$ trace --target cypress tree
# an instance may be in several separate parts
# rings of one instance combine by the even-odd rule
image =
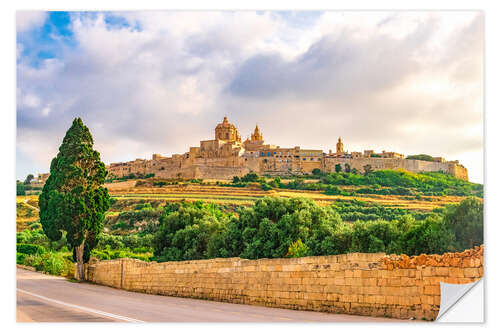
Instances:
[[[51,162],[50,175],[45,184],[39,198],[40,216],[40,221],[46,236],[54,242],[62,238],[62,231],[66,231],[66,237],[68,244],[73,250],[73,256],[77,264],[78,279],[84,279],[83,263],[88,261],[91,251],[97,244],[97,235],[102,231],[105,214],[110,205],[108,191],[103,185],[107,172],[104,165],[101,161],[99,152],[93,150],[93,140],[89,129],[85,126],[80,118],[75,118],[72,125],[66,133],[57,155]]]

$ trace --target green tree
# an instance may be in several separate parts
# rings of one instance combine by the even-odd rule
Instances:
[[[31,174],[27,175],[27,176],[24,182],[24,185],[29,185],[34,178],[35,177]]]
[[[250,172],[245,175],[246,176],[241,177],[241,181],[246,182],[257,182],[259,178],[257,174],[253,172]]]
[[[234,250],[238,248],[240,257],[249,259],[266,258],[277,258],[284,257],[288,252],[290,246],[300,238],[310,250],[310,255],[320,255],[321,248],[319,244],[326,236],[330,235],[335,226],[341,222],[339,215],[329,207],[319,207],[314,201],[304,198],[287,199],[266,197],[256,201],[254,206],[238,210],[238,220],[234,220],[229,224],[228,229],[234,239],[238,240],[241,245],[237,246],[226,242],[231,245],[227,252],[234,254]],[[310,237],[316,232],[316,237]],[[235,226],[230,226],[235,223]]]
[[[480,199],[473,197],[469,197],[461,202],[459,205],[451,205],[446,207],[443,220],[447,227],[452,230],[455,236],[459,251],[483,244],[483,204]]]
[[[417,221],[406,226],[402,226],[403,228],[407,228],[407,231],[403,232],[399,241],[402,253],[409,255],[418,255],[422,253],[433,254],[441,254],[448,251],[455,251],[455,238],[452,231],[446,226],[442,219],[434,216],[430,216],[422,221]]]
[[[434,161],[433,157],[429,155],[425,154],[420,154],[416,155],[410,155],[406,157],[406,159],[415,160],[432,161]]]
[[[365,176],[371,173],[372,172],[373,172],[372,166],[370,164],[363,166],[364,172],[364,174]]]
[[[342,167],[341,164],[336,164],[335,167],[335,172],[339,173],[340,172],[342,171]]]
[[[24,183],[20,181],[16,181],[16,195],[24,195],[26,194],[25,189]]]
[[[316,176],[317,176],[321,174],[321,170],[319,168],[315,168],[312,170],[312,174]]]
[[[161,261],[182,260],[204,259],[208,258],[209,252],[217,252],[213,243],[210,249],[209,244],[214,235],[219,234],[225,226],[226,221],[226,217],[216,205],[208,204],[198,203],[167,206],[163,213],[159,219],[160,226],[153,239],[153,244],[155,260]],[[216,244],[218,240],[213,239],[212,242]]]
[[[89,129],[85,126],[80,118],[76,118],[67,132],[60,147],[57,156],[52,160],[50,168],[50,175],[45,184],[39,198],[40,220],[44,231],[50,240],[55,241],[60,240],[65,230],[68,244],[73,248],[73,255],[77,262],[78,279],[84,279],[83,263],[89,260],[90,252],[97,244],[97,236],[102,231],[105,214],[110,204],[107,189],[102,186],[107,174],[104,163],[101,162],[99,152],[93,150],[93,140]]]

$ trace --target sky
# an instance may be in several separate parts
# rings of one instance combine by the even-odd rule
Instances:
[[[300,11],[296,12],[210,11],[42,12],[18,11],[16,16],[17,110],[16,159],[16,177],[23,180],[28,173],[36,174],[49,171],[50,161],[56,154],[66,131],[75,117],[81,117],[92,133],[95,146],[105,164],[150,157],[154,153],[168,155],[187,152],[190,146],[199,146],[199,140],[213,139],[215,126],[226,116],[235,124],[244,140],[258,123],[266,142],[284,147],[300,146],[307,149],[334,150],[338,137],[342,137],[346,151],[362,151],[366,149],[394,151],[408,155],[423,153],[459,161],[468,169],[470,181],[483,183],[483,81],[484,15],[476,11],[341,12]]]

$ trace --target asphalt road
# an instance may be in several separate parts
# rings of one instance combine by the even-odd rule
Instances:
[[[24,322],[202,322],[363,322],[377,322],[398,321],[392,319],[301,311],[254,306],[193,299],[153,295],[132,292],[86,283],[77,283],[61,278],[17,268],[17,322]]]

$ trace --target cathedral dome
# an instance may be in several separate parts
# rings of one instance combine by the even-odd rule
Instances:
[[[238,133],[236,126],[235,126],[228,121],[227,117],[224,117],[224,118],[223,122],[218,124],[215,129],[215,139],[219,140],[235,142],[241,142],[241,138]]]
[[[232,129],[236,129],[236,127],[228,121],[227,117],[224,117],[224,118],[223,122],[218,124],[216,127],[216,129],[225,128],[225,129],[229,128]]]

